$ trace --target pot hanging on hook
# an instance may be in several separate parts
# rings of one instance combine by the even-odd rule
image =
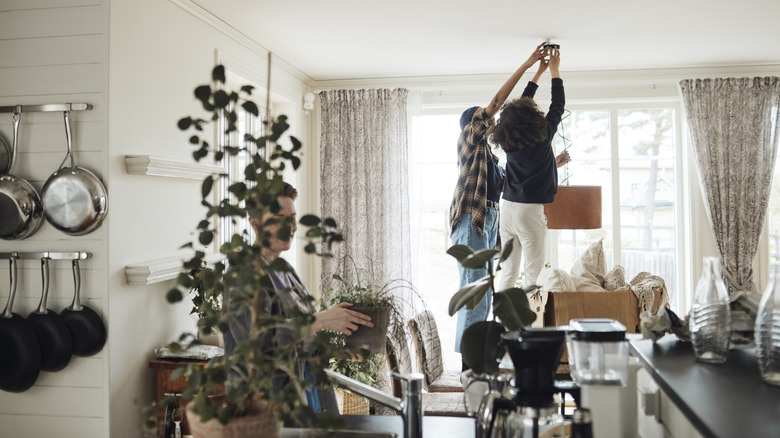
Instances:
[[[67,153],[58,170],[51,175],[44,185],[42,197],[44,212],[47,221],[54,227],[67,234],[76,236],[89,233],[97,229],[105,218],[108,207],[107,191],[98,177],[88,169],[76,166],[73,158],[69,112],[64,110],[64,116],[67,144]],[[64,165],[70,159],[70,168]]]

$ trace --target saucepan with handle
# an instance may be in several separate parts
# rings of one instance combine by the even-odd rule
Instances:
[[[13,312],[13,304],[17,288],[17,259],[12,254],[9,260],[10,266],[10,288],[9,297],[5,309],[0,317],[0,366],[0,390],[11,392],[23,392],[33,386],[39,376],[41,368],[41,350],[39,342],[31,324],[23,317]]]
[[[73,340],[73,354],[76,356],[91,356],[99,352],[103,347],[106,341],[107,335],[106,328],[102,319],[96,311],[87,306],[81,304],[80,298],[81,282],[80,268],[78,259],[72,259],[72,265],[75,291],[72,304],[61,312],[60,315],[70,329]]]
[[[0,238],[7,240],[15,240],[27,238],[38,230],[43,221],[43,211],[41,198],[36,189],[27,181],[11,174],[16,162],[21,112],[17,110],[13,115],[13,143],[10,153],[10,160],[8,173],[0,175]]]
[[[70,330],[59,314],[46,308],[49,289],[49,257],[45,256],[41,258],[42,282],[42,294],[38,308],[28,316],[28,320],[31,324],[38,338],[41,350],[41,367],[42,371],[54,372],[59,371],[69,364],[73,353],[73,342]]]
[[[88,169],[76,166],[73,156],[69,110],[64,112],[64,116],[67,144],[67,154],[57,171],[48,178],[43,188],[42,199],[46,220],[54,227],[67,234],[75,236],[87,234],[97,229],[105,218],[108,207],[108,201],[106,188],[97,176]],[[69,159],[70,167],[64,166]]]

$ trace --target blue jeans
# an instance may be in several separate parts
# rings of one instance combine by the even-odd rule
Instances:
[[[451,238],[453,245],[467,245],[476,251],[495,247],[498,233],[498,207],[492,206],[487,209],[483,236],[479,235],[471,220],[471,214],[464,214],[458,223],[452,231]],[[462,307],[457,314],[458,319],[456,328],[455,351],[460,353],[460,346],[463,333],[468,326],[487,319],[492,305],[492,288],[487,293],[476,307],[472,311]],[[491,259],[486,268],[478,269],[467,269],[458,263],[461,288],[470,283],[486,276],[493,271],[493,260]]]

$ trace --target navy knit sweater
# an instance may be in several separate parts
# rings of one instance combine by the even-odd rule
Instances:
[[[554,153],[551,144],[564,112],[565,98],[562,78],[553,78],[551,86],[552,98],[546,117],[548,135],[546,140],[534,146],[507,152],[506,175],[503,194],[504,199],[512,202],[541,204],[552,203],[558,187],[558,176]],[[538,87],[535,83],[529,82],[522,96],[533,98]]]

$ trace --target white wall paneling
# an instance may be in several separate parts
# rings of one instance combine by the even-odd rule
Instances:
[[[62,112],[31,112],[33,105],[80,103],[91,104],[92,111],[71,111],[75,163],[106,179],[107,147],[107,120],[108,0],[4,0],[0,16],[0,93],[0,107],[22,105],[16,174],[23,177],[39,190],[64,159],[67,150]],[[0,392],[0,422],[3,436],[71,436],[90,437],[109,436],[108,356],[109,342],[99,354],[88,358],[75,358],[59,373],[42,373],[34,386],[20,394]],[[38,232],[22,241],[0,241],[0,252],[86,251],[93,256],[81,263],[82,295],[85,303],[107,318],[107,223],[103,223],[97,231],[84,236],[67,236],[44,222]],[[19,285],[14,311],[25,316],[38,305],[42,287],[40,260],[18,260]],[[72,303],[74,286],[70,262],[52,260],[50,264],[49,308],[58,312]],[[12,137],[12,113],[0,113],[0,135],[10,144]],[[8,285],[7,260],[0,267],[0,284]],[[4,303],[8,295],[7,287],[0,287],[0,297]]]

